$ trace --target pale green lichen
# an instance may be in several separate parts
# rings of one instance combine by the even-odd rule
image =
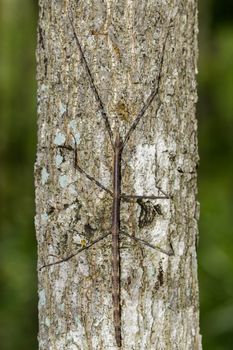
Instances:
[[[75,138],[75,141],[77,145],[80,143],[80,134],[77,130],[77,121],[75,120],[71,120],[68,125],[70,128],[72,132],[72,134]]]
[[[59,108],[60,116],[62,116],[66,111],[66,107],[61,101],[59,104]]]
[[[48,173],[46,168],[45,167],[42,169],[41,176],[41,181],[42,185],[45,185],[49,177],[49,173]]]
[[[63,175],[59,177],[59,183],[62,188],[68,187],[67,186],[69,182],[68,181],[68,177],[65,175]]]
[[[64,309],[64,303],[60,304],[59,303],[58,307],[63,313]]]
[[[51,323],[49,318],[47,316],[45,319],[45,324],[47,327],[51,327],[50,326]]]
[[[46,223],[47,222],[49,217],[47,213],[43,213],[41,216],[41,221],[42,223]]]
[[[39,290],[39,308],[45,305],[46,303],[46,298],[45,291],[43,288],[40,292]]]
[[[66,139],[66,137],[63,133],[59,132],[57,132],[54,140],[54,144],[59,145],[57,146],[61,145],[60,146],[64,144]]]
[[[60,155],[56,155],[55,162],[56,162],[56,166],[58,167],[62,164],[63,160],[63,157]]]

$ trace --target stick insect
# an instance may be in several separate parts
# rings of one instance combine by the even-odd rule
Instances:
[[[169,199],[169,196],[159,188],[157,189],[163,194],[159,196],[151,195],[128,195],[121,192],[121,173],[122,153],[136,127],[158,94],[160,85],[164,56],[166,42],[168,34],[168,30],[163,44],[159,66],[157,82],[143,106],[133,121],[124,138],[121,137],[119,131],[115,132],[115,137],[109,122],[109,118],[105,110],[103,102],[97,89],[78,36],[71,17],[69,14],[69,20],[78,49],[84,67],[92,90],[105,125],[114,155],[113,162],[113,187],[112,191],[107,188],[83,169],[79,165],[77,161],[77,147],[74,135],[75,149],[75,168],[102,190],[108,193],[112,198],[112,219],[111,230],[67,257],[42,266],[40,270],[46,267],[56,265],[69,260],[77,255],[81,252],[91,247],[111,234],[112,238],[112,289],[113,311],[113,317],[116,343],[119,349],[122,343],[121,328],[121,308],[120,285],[120,253],[119,238],[120,234],[124,235],[144,245],[170,256],[174,255],[172,247],[168,250],[163,249],[148,242],[142,239],[128,234],[124,232],[120,232],[120,227],[121,219],[120,215],[121,201],[126,201],[142,199],[158,200],[159,199]],[[159,102],[156,111],[156,116],[161,103]],[[73,147],[59,146],[71,149]]]

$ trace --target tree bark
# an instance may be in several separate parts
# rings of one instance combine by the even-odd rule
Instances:
[[[174,255],[170,256],[140,244],[124,236],[120,237],[121,273],[121,319],[122,349],[191,350],[201,350],[201,337],[199,333],[199,309],[196,252],[197,236],[198,204],[196,200],[198,155],[197,150],[197,121],[195,117],[196,89],[197,31],[197,0],[144,1],[114,0],[41,1],[38,29],[37,69],[38,89],[38,144],[35,168],[36,196],[36,229],[38,244],[38,267],[54,262],[71,254],[109,231],[111,227],[112,197],[74,167],[76,155],[78,164],[89,174],[112,191],[113,152],[108,132],[75,38],[72,23],[78,37],[97,91],[102,101],[114,135],[119,131],[123,139],[131,124],[152,91],[158,87],[158,92],[131,136],[123,153],[122,192],[130,194],[161,194],[158,187],[168,194],[169,199],[153,200],[141,200],[121,203],[121,231],[143,239],[166,250],[173,249]],[[108,349],[118,349],[114,335],[111,281],[111,240],[109,236],[68,261],[39,270],[39,350]]]

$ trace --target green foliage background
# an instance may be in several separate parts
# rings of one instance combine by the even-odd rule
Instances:
[[[33,166],[35,155],[36,133],[36,92],[35,69],[36,24],[38,9],[36,0],[0,0],[0,181],[0,284],[0,342],[2,350],[37,350],[36,240],[33,223],[34,209]],[[201,159],[199,173],[199,199],[201,207],[199,257],[200,300],[201,304],[201,330],[204,350],[233,350],[233,188],[232,184],[233,162],[233,34],[233,0],[206,0],[199,3],[200,20],[199,99],[198,107],[199,129],[199,151]]]

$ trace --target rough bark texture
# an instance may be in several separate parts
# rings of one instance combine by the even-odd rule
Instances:
[[[123,137],[126,133],[131,123],[158,80],[158,68],[164,41],[167,36],[159,93],[131,137],[123,155],[124,174],[122,180],[122,192],[134,194],[158,194],[157,185],[170,195],[170,199],[129,203],[121,203],[121,229],[125,232],[142,238],[165,249],[172,245],[175,253],[172,257],[135,243],[127,238],[121,237],[122,349],[191,350],[200,350],[198,289],[196,253],[198,204],[196,200],[197,136],[197,122],[195,116],[196,91],[197,25],[197,0],[94,0],[41,0],[38,30],[38,148],[35,168],[36,186],[36,226],[39,258],[38,267],[66,256],[109,230],[111,225],[111,197],[74,168],[74,151],[59,146],[74,146],[74,136],[76,140],[79,165],[111,190],[113,155],[107,132],[80,56],[68,17],[70,13],[98,91],[103,101],[113,132],[118,128]],[[111,238],[109,237],[68,261],[39,271],[39,350],[108,349],[117,349],[114,333],[111,288]]]

